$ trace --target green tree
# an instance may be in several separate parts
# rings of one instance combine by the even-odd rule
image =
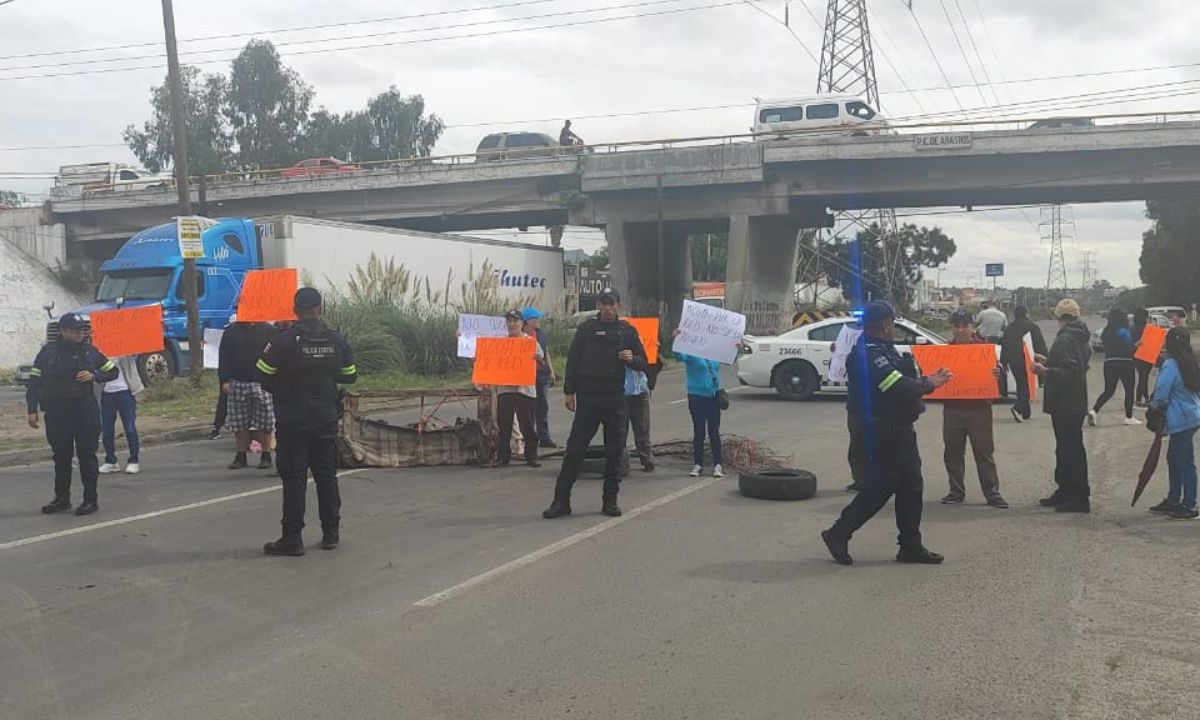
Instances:
[[[1153,304],[1174,304],[1188,307],[1194,302],[1200,301],[1200,288],[1195,280],[1200,276],[1200,254],[1196,247],[1196,239],[1200,232],[1200,206],[1193,201],[1176,201],[1164,202],[1152,201],[1147,203],[1147,216],[1154,224],[1143,235],[1139,274],[1147,289],[1148,301]]]
[[[726,264],[728,253],[728,234],[704,234],[690,236],[690,249],[693,280],[698,281],[725,281]]]
[[[838,238],[826,246],[832,257],[835,271],[830,275],[848,300],[858,303],[873,299],[887,300],[905,309],[911,300],[913,286],[922,281],[924,268],[935,268],[948,262],[956,251],[956,243],[937,227],[929,228],[909,224],[901,225],[893,237],[884,239],[878,225],[873,224],[867,229],[859,232],[854,241],[848,241]]]
[[[366,110],[338,115],[322,107],[311,115],[306,129],[304,146],[307,154],[315,156],[332,156],[355,162],[377,161],[413,157],[428,157],[444,129],[444,122],[434,114],[425,115],[424,99],[419,95],[405,97],[394,87],[370,99]]]
[[[269,41],[251,40],[232,63],[229,81],[228,102],[225,112],[237,144],[238,163],[242,169],[278,168],[290,165],[298,160],[303,146],[303,134],[314,92],[294,70],[283,65],[275,48]]]
[[[183,87],[184,113],[190,172],[198,174],[216,174],[234,169],[235,165],[231,129],[224,113],[228,98],[228,81],[220,74],[201,75],[198,68],[185,66],[180,69]],[[130,124],[123,133],[123,140],[144,167],[152,172],[165,172],[174,166],[174,141],[171,127],[167,81],[151,89],[152,117],[139,129]]]
[[[21,207],[26,204],[27,199],[24,194],[14,191],[0,190],[0,206]]]

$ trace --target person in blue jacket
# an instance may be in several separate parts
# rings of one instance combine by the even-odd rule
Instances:
[[[1122,424],[1129,425],[1138,425],[1142,423],[1133,416],[1135,396],[1136,370],[1134,363],[1135,344],[1133,336],[1128,326],[1126,311],[1120,308],[1114,308],[1108,313],[1106,326],[1101,334],[1105,357],[1103,365],[1105,385],[1103,392],[1098,398],[1087,416],[1088,424],[1094,427],[1097,423],[1097,416],[1102,408],[1115,394],[1118,383],[1123,384],[1125,417]]]
[[[1165,500],[1149,510],[1153,513],[1163,515],[1175,520],[1191,520],[1200,517],[1197,507],[1197,471],[1194,452],[1194,438],[1200,425],[1200,366],[1191,347],[1190,335],[1186,328],[1176,327],[1168,332],[1164,346],[1166,358],[1156,382],[1151,405],[1152,411],[1165,411],[1164,434],[1169,436],[1168,453],[1169,491]]]
[[[714,477],[723,477],[722,452],[720,433],[721,410],[718,393],[722,388],[719,362],[675,351],[674,357],[685,365],[688,407],[693,423],[693,455],[694,465],[688,476],[699,477],[703,468],[704,441],[707,434],[711,447]],[[677,327],[672,336],[676,337],[682,332]]]

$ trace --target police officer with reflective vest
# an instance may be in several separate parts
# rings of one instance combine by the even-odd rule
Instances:
[[[283,488],[282,536],[277,540],[264,545],[265,554],[299,556],[306,552],[302,541],[308,472],[311,468],[315,480],[322,533],[321,547],[335,549],[339,541],[340,501],[337,479],[337,457],[336,442],[339,413],[339,384],[355,383],[357,373],[350,347],[341,335],[327,326],[322,319],[322,297],[316,289],[306,287],[296,291],[293,304],[298,321],[282,331],[267,344],[256,366],[264,386],[273,396],[276,417],[277,461]]]
[[[32,368],[26,394],[28,423],[33,429],[39,426],[39,406],[45,413],[46,435],[52,449],[55,474],[55,495],[52,502],[42,507],[42,513],[71,511],[72,455],[78,455],[84,502],[76,509],[76,516],[90,515],[98,510],[97,486],[98,470],[97,450],[101,425],[94,384],[115,380],[118,375],[117,365],[85,340],[85,320],[77,314],[67,313],[59,318],[60,339],[48,343],[39,351]]]
[[[894,312],[888,303],[875,301],[868,304],[863,311],[864,334],[847,359],[849,381],[847,405],[849,412],[860,415],[864,424],[867,472],[862,488],[832,527],[820,533],[833,558],[840,564],[853,564],[848,549],[849,538],[894,496],[900,548],[896,560],[907,563],[939,564],[944,557],[923,547],[920,530],[923,484],[918,446],[913,424],[924,410],[923,396],[949,381],[951,374],[943,368],[930,376],[919,377],[912,357],[901,357],[894,347]]]

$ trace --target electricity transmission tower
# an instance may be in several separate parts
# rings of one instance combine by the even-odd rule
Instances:
[[[1046,289],[1059,288],[1066,289],[1068,285],[1067,273],[1063,247],[1063,241],[1073,237],[1069,232],[1065,232],[1063,228],[1072,229],[1074,224],[1068,213],[1068,217],[1064,221],[1063,208],[1060,204],[1040,208],[1041,218],[1039,226],[1042,241],[1050,243],[1050,254]]]
[[[878,111],[880,102],[865,0],[828,0],[828,4],[817,87],[817,94],[844,93],[861,97]],[[828,254],[821,247],[824,241],[836,238],[851,241],[873,224],[877,225],[882,237],[880,243],[879,276],[889,300],[900,294],[896,285],[903,282],[901,275],[901,251],[895,242],[897,226],[894,209],[878,210],[847,210],[836,213],[833,227],[830,231],[807,233],[802,238],[802,249],[807,257],[807,264],[802,273],[808,279],[819,274],[822,259],[828,261]]]

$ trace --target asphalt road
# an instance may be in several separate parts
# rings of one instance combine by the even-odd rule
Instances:
[[[1035,506],[1050,487],[1053,457],[1048,417],[1017,426],[1002,405],[996,408],[1000,472],[1010,511],[987,508],[970,479],[967,505],[944,507],[939,408],[932,405],[918,427],[926,465],[925,541],[949,559],[939,568],[895,564],[895,528],[888,508],[853,540],[854,567],[835,566],[817,537],[847,502],[843,405],[836,398],[789,404],[767,391],[735,390],[723,430],[753,437],[787,453],[821,479],[818,498],[800,503],[757,502],[736,494],[736,479],[686,478],[686,460],[668,460],[651,476],[635,471],[623,484],[619,521],[599,516],[599,481],[584,478],[576,487],[573,518],[543,521],[558,463],[538,469],[361,471],[343,477],[343,546],[297,558],[264,558],[259,547],[278,533],[279,496],[274,479],[256,471],[226,472],[230,448],[223,440],[145,450],[142,475],[102,478],[101,513],[85,519],[37,514],[51,489],[48,465],[0,470],[0,718],[223,718],[822,718],[1199,718],[1200,610],[1196,553],[1200,524],[1162,521],[1144,512],[1165,486],[1165,467],[1137,509],[1128,504],[1150,433],[1116,424],[1116,406],[1088,436],[1096,513],[1061,517]],[[680,373],[667,373],[654,399],[653,424],[659,442],[689,435]],[[568,414],[555,404],[551,426],[561,439]]]

